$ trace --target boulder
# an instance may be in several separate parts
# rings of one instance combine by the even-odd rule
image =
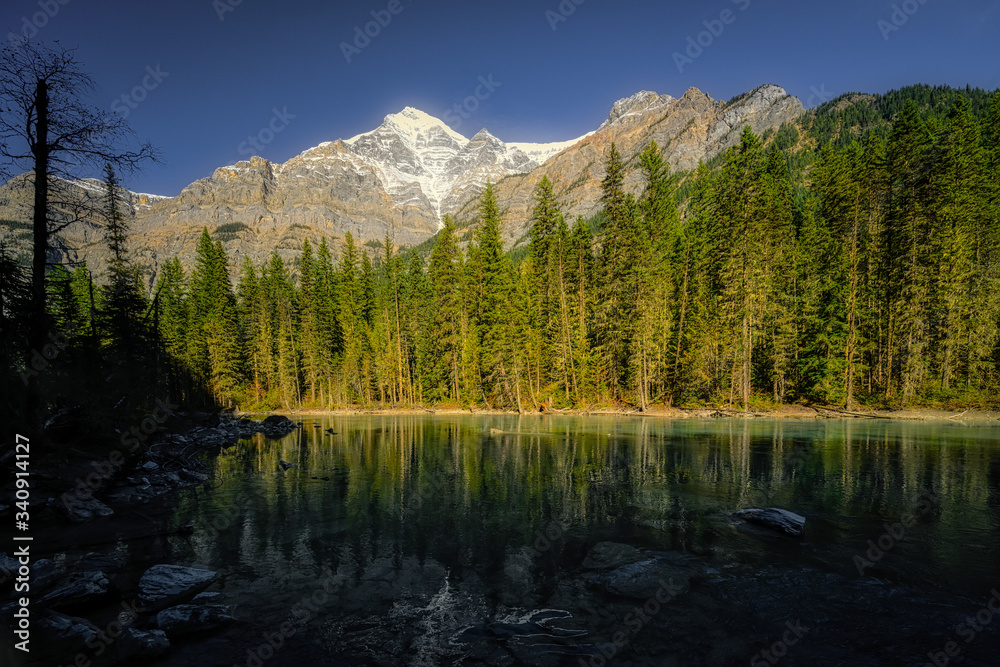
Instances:
[[[734,516],[755,524],[762,525],[793,537],[801,537],[804,533],[805,517],[783,509],[775,508],[760,509],[756,507],[735,512]]]
[[[259,426],[259,431],[268,437],[275,438],[284,436],[296,429],[295,423],[285,416],[279,415],[271,415],[264,419]],[[258,429],[249,429],[252,431]]]
[[[31,565],[31,592],[36,594],[44,592],[57,583],[63,574],[63,570],[58,567],[52,560],[43,558],[36,561]]]
[[[111,583],[106,575],[97,569],[92,571],[75,572],[37,600],[37,604],[55,609],[67,609],[91,604],[107,596],[111,591]]]
[[[149,568],[141,577],[139,583],[139,600],[144,609],[151,611],[160,609],[186,601],[201,592],[216,581],[220,575],[212,571],[173,565],[160,564]]]
[[[56,504],[65,514],[69,520],[75,523],[84,523],[99,518],[112,516],[115,512],[102,502],[91,496],[84,498],[75,498],[73,493],[67,492]]]
[[[224,594],[220,592],[204,592],[197,595],[191,600],[191,604],[218,604],[223,602],[225,598]]]
[[[99,570],[106,573],[112,573],[121,571],[125,565],[125,561],[115,555],[91,552],[80,557],[67,568],[74,571]]]
[[[165,609],[156,615],[156,623],[158,627],[172,637],[188,634],[212,631],[228,624],[234,620],[227,606],[215,604],[202,605],[192,604],[184,604]]]
[[[617,596],[644,600],[656,597],[672,597],[689,589],[689,582],[693,572],[690,568],[679,565],[664,557],[656,557],[616,568],[591,576],[590,581],[605,592]]]
[[[290,425],[294,427],[294,423],[288,418],[282,415],[270,415],[263,420],[264,425],[273,426]]]
[[[57,612],[50,612],[48,617],[38,620],[34,626],[38,631],[37,640],[42,643],[45,651],[52,654],[63,654],[70,655],[85,650],[88,644],[93,643],[101,631],[98,627],[86,619],[64,615]],[[32,634],[32,639],[36,639],[36,635]],[[32,647],[36,646],[33,641]]]
[[[127,627],[117,642],[118,656],[120,660],[130,662],[135,659],[150,658],[156,658],[170,649],[170,643],[166,633],[161,630],[153,630],[145,631]]]
[[[617,567],[642,560],[644,554],[638,549],[630,545],[604,541],[595,544],[588,553],[582,564],[583,568],[597,570]]]
[[[0,591],[4,591],[12,587],[18,571],[20,564],[18,560],[10,557],[5,553],[0,553]]]

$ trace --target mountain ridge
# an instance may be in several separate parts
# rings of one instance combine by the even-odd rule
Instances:
[[[678,98],[644,90],[615,102],[600,127],[576,139],[548,143],[504,142],[484,128],[468,139],[443,121],[411,106],[385,116],[378,127],[346,139],[322,142],[279,164],[257,156],[215,169],[210,176],[195,180],[174,197],[143,196],[131,224],[133,249],[152,274],[162,262],[176,254],[190,268],[200,230],[227,227],[226,247],[237,265],[246,255],[258,263],[275,250],[290,262],[305,238],[329,237],[337,246],[349,231],[359,243],[380,242],[388,233],[397,245],[418,245],[438,232],[443,214],[451,214],[466,228],[475,220],[475,200],[486,181],[495,182],[499,200],[509,214],[504,226],[505,241],[512,245],[525,235],[535,186],[548,173],[568,218],[597,212],[604,151],[614,141],[627,159],[656,139],[673,170],[688,170],[735,144],[744,125],[759,133],[798,118],[804,110],[800,101],[772,83],[754,89],[732,104],[718,101],[694,87]],[[98,272],[103,264],[103,250],[92,232],[80,235],[71,226],[61,238],[61,256],[75,261],[86,258]],[[638,173],[627,178],[625,187],[639,189]],[[0,218],[18,219],[0,211]]]

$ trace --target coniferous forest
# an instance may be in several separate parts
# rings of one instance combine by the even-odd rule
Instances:
[[[275,254],[264,265],[234,265],[218,239],[203,231],[194,267],[187,271],[175,257],[161,266],[152,290],[128,256],[128,224],[116,206],[114,170],[107,170],[106,216],[112,268],[107,276],[92,276],[85,266],[51,269],[46,282],[49,324],[67,352],[47,361],[39,383],[65,386],[71,362],[129,386],[158,387],[189,402],[218,403],[243,409],[450,406],[511,409],[725,405],[756,409],[797,402],[847,406],[994,405],[1000,386],[1000,96],[916,87],[881,97],[881,106],[826,104],[798,123],[761,137],[746,128],[735,147],[692,173],[672,174],[655,142],[636,156],[622,156],[612,143],[606,154],[600,214],[590,219],[565,220],[547,177],[537,186],[527,242],[513,251],[501,242],[506,220],[491,185],[480,195],[477,219],[461,226],[450,218],[426,248],[398,249],[388,237],[378,248],[360,247],[351,238],[305,242],[293,266]],[[5,252],[2,259],[3,353],[9,385],[39,374],[31,356],[24,358],[21,309],[28,299],[29,273]],[[640,171],[645,186],[637,194],[625,191],[625,174]],[[103,379],[84,374],[75,382],[97,387]]]

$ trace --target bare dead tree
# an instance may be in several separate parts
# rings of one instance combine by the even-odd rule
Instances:
[[[7,45],[0,58],[0,169],[8,172],[33,171],[31,303],[26,351],[44,347],[47,331],[45,278],[47,257],[52,236],[83,217],[86,202],[66,201],[68,190],[61,181],[72,181],[89,172],[96,173],[108,163],[121,173],[132,173],[148,160],[157,160],[156,150],[148,143],[140,142],[121,116],[86,103],[96,88],[93,78],[83,70],[72,49],[29,43],[16,48]]]

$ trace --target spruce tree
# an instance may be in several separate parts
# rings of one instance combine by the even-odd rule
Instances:
[[[431,349],[430,359],[434,361],[430,375],[433,391],[432,397],[448,398],[454,400],[461,400],[462,315],[462,255],[457,242],[454,222],[450,215],[444,215],[444,226],[439,232],[431,254],[429,269],[430,283],[434,301],[433,316],[430,322],[433,332],[429,337]]]

